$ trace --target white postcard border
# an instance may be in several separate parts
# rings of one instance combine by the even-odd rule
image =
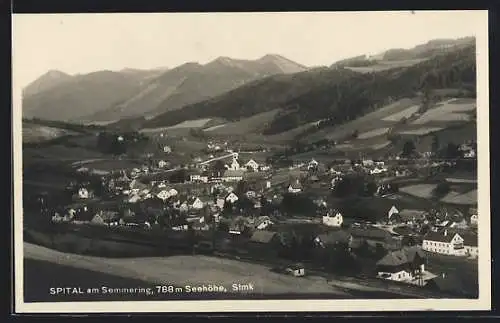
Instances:
[[[484,17],[476,32],[477,64],[477,119],[478,151],[481,161],[478,165],[478,212],[480,216],[478,225],[479,269],[479,299],[417,299],[379,300],[375,299],[363,300],[350,299],[346,300],[210,300],[125,302],[109,302],[105,301],[85,302],[24,303],[23,298],[23,232],[22,209],[22,128],[21,89],[15,73],[19,63],[16,59],[16,51],[21,49],[15,46],[14,28],[15,16],[13,14],[13,58],[13,115],[14,201],[14,259],[15,281],[15,313],[115,313],[128,312],[132,313],[145,312],[276,312],[375,311],[431,311],[491,310],[491,263],[490,240],[490,206],[489,202],[490,190],[489,155],[489,97],[488,56],[488,10],[474,10]]]

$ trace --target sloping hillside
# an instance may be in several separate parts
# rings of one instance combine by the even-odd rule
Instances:
[[[202,101],[221,94],[252,81],[266,76],[280,74],[287,74],[305,70],[305,67],[278,55],[268,55],[256,60],[239,60],[226,57],[220,57],[204,65],[196,63],[187,63],[167,71],[155,78],[151,78],[124,100],[109,108],[87,117],[87,119],[95,121],[112,120],[142,116],[154,116],[165,112],[179,109],[186,105]]]
[[[256,81],[209,100],[188,106],[180,110],[167,112],[146,122],[147,127],[157,127],[174,125],[183,121],[201,118],[219,117],[234,121],[260,113],[277,109],[285,109],[288,113],[277,114],[264,131],[267,136],[290,130],[308,123],[322,120],[317,128],[336,126],[357,118],[399,99],[418,96],[421,91],[431,89],[452,88],[465,89],[474,95],[475,89],[475,45],[470,46],[436,56],[430,59],[408,67],[402,67],[375,73],[358,73],[345,68],[320,68],[290,75],[279,75]]]
[[[23,97],[31,96],[41,92],[49,90],[69,80],[73,77],[65,73],[57,70],[51,70],[46,73],[31,83],[25,88],[23,90]]]
[[[23,100],[23,118],[29,118],[36,117],[48,120],[56,120],[75,121],[89,114],[105,109],[128,96],[140,86],[140,80],[132,75],[123,74],[118,72],[106,71],[101,71],[83,75],[73,76],[69,80],[49,89],[30,96],[26,96]]]

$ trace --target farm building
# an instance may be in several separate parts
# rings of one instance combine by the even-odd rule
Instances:
[[[477,235],[466,232],[456,232],[446,229],[435,232],[433,231],[429,232],[423,239],[422,248],[427,251],[441,254],[457,256],[464,256],[468,255],[473,256],[478,256],[478,244]]]
[[[416,285],[424,286],[431,279],[435,278],[436,276],[426,271],[425,268],[426,257],[424,252],[418,247],[411,247],[407,248],[404,248],[400,250],[390,252],[376,263],[377,270],[377,277],[384,279],[395,281],[404,282]]]
[[[323,216],[322,219],[322,223],[327,226],[334,227],[340,227],[343,223],[343,217],[341,213],[337,211],[338,212],[327,213],[327,215]]]

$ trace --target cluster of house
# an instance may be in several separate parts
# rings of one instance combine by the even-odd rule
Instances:
[[[477,148],[477,144],[474,142],[466,142],[468,143],[464,143],[459,146],[459,150],[464,158],[469,159],[477,158],[476,150]]]
[[[419,210],[411,210],[407,209],[399,211],[395,206],[392,206],[387,215],[387,223],[392,224],[402,224],[408,226],[423,224],[429,225],[430,231],[422,237],[422,248],[429,252],[455,256],[463,256],[478,257],[478,240],[476,232],[478,217],[476,208],[470,208],[468,220],[460,211],[455,210],[451,216],[449,211],[445,209],[437,211],[432,209],[430,212]]]
[[[237,182],[242,180],[247,172],[266,172],[271,170],[271,166],[260,164],[253,159],[248,160],[246,163],[240,164],[238,156],[238,153],[230,153],[232,160],[230,164],[225,164],[223,170],[211,171],[208,168],[209,163],[207,162],[200,163],[201,168],[197,169],[191,170],[190,180],[194,182],[210,183],[219,182]]]

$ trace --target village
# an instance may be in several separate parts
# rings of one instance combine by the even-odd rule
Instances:
[[[384,159],[338,159],[320,162],[314,158],[290,161],[286,166],[256,153],[242,151],[225,142],[208,142],[205,148],[187,164],[171,163],[172,147],[166,145],[158,147],[158,151],[145,156],[142,167],[104,171],[82,164],[73,168],[74,177],[56,203],[50,195],[39,194],[24,206],[27,210],[38,211],[52,224],[148,231],[163,231],[166,235],[182,233],[198,237],[193,248],[200,252],[279,263],[282,273],[303,276],[309,271],[323,270],[355,275],[452,293],[460,289],[440,266],[432,267],[442,259],[455,263],[476,263],[478,255],[477,222],[477,202],[456,207],[451,204],[426,201],[404,193],[404,186],[454,169],[458,162],[475,159],[475,143],[465,143],[458,148],[463,154],[454,161],[433,159],[429,153],[413,159],[396,156]],[[434,190],[451,191],[441,179]],[[124,141],[123,136],[117,135],[117,142]]]

